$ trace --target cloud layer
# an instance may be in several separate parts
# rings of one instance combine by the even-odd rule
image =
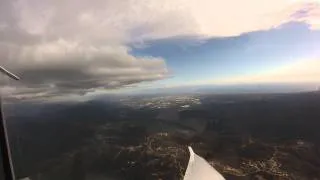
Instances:
[[[66,1],[60,0],[1,0],[0,5],[0,64],[22,76],[22,81],[17,89],[8,85],[5,89],[18,97],[51,97],[72,94],[84,94],[95,90],[121,88],[133,84],[146,81],[160,80],[168,77],[169,73],[164,59],[155,57],[136,57],[130,53],[130,48],[125,44],[134,43],[140,43],[146,40],[157,39],[179,36],[191,36],[214,37],[236,36],[241,34],[258,30],[266,30],[290,21],[296,21],[308,23],[311,28],[319,28],[320,8],[318,1],[312,1],[272,0],[268,1],[246,0],[242,1],[194,0],[125,0],[121,1],[109,0],[97,0],[93,1],[81,0],[70,0]]]

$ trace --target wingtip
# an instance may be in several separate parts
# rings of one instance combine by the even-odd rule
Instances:
[[[190,162],[193,162],[194,160],[195,154],[191,146],[188,146],[189,151],[190,155]]]
[[[5,69],[4,67],[0,66],[0,72],[4,73],[6,75],[11,78],[15,80],[20,80],[20,78],[16,75]]]
[[[190,154],[194,154],[194,152],[191,146],[188,146],[188,149]]]

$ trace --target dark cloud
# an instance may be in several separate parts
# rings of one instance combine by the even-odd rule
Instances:
[[[3,65],[7,67],[21,77],[18,87],[13,94],[20,97],[45,97],[52,97],[60,95],[75,94],[82,95],[96,90],[109,89],[116,89],[141,82],[158,80],[166,78],[168,74],[167,68],[164,60],[160,58],[146,57],[135,57],[129,54],[125,47],[106,46],[100,47],[89,46],[76,43],[72,43],[62,40],[38,45],[27,46],[16,48],[16,52],[3,62]]]

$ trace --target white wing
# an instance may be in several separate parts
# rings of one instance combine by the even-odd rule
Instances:
[[[225,180],[225,178],[209,164],[206,160],[194,153],[191,147],[188,147],[190,153],[190,157],[188,165],[184,178],[184,180]]]

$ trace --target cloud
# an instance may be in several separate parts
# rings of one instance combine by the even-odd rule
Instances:
[[[95,41],[102,43],[104,39],[110,42],[125,42],[134,40],[163,38],[168,37],[186,35],[219,36],[233,36],[252,31],[269,29],[290,21],[300,21],[308,23],[313,27],[318,27],[319,21],[320,2],[316,0],[311,1],[275,0],[266,1],[262,0],[250,0],[238,1],[228,0],[224,1],[212,0],[165,0],[161,1],[153,0],[126,0],[120,1],[106,0],[97,0],[93,1],[79,0],[58,1],[52,0],[19,0],[12,4],[18,27],[31,34],[43,35],[47,38],[56,38],[79,39],[90,42]],[[301,11],[305,12],[303,17],[293,16]]]
[[[160,58],[148,57],[135,57],[129,54],[127,47],[113,46],[100,46],[98,47],[80,44],[75,42],[71,43],[61,39],[53,42],[34,45],[30,46],[20,47],[15,50],[15,53],[7,57],[2,63],[16,72],[21,78],[21,87],[16,89],[13,94],[28,97],[30,95],[55,96],[61,94],[83,94],[100,89],[111,89],[124,87],[128,85],[146,81],[151,81],[163,79],[168,76],[168,71],[164,60]]]
[[[1,0],[0,5],[0,52],[1,64],[21,76],[22,80],[18,88],[11,88],[13,95],[21,97],[52,97],[61,95],[82,94],[98,90],[123,88],[140,82],[160,80],[169,77],[165,59],[154,57],[137,57],[131,54],[130,49],[126,44],[142,42],[146,40],[157,39],[179,36],[192,36],[215,37],[236,36],[243,33],[259,30],[266,30],[290,21],[296,21],[308,23],[311,28],[319,28],[319,3],[315,1],[307,1],[303,2],[288,0],[277,1],[273,0],[268,1],[258,0],[231,1],[205,0],[124,0],[120,1],[110,0],[97,0],[93,1],[81,0],[70,0],[66,1],[54,0]]]

